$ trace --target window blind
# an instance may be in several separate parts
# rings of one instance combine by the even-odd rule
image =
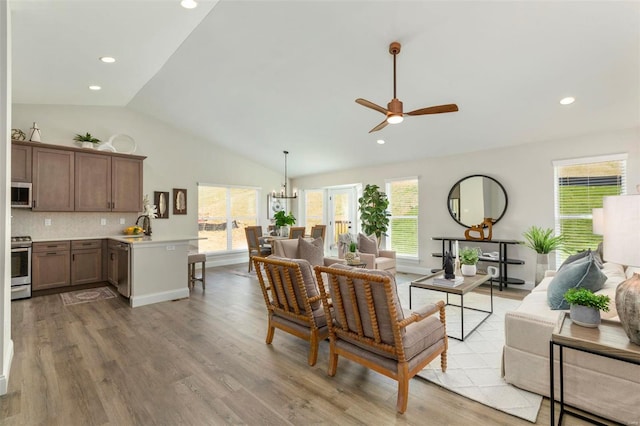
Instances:
[[[406,179],[389,181],[386,184],[386,192],[389,200],[390,224],[388,232],[390,247],[399,256],[418,258],[418,223],[419,203],[418,182],[418,178],[404,178]]]

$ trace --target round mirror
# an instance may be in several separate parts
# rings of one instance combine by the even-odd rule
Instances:
[[[504,188],[499,182],[492,178],[484,175],[473,175],[464,178],[454,184],[449,193],[447,202],[449,212],[453,219],[461,225],[468,228],[483,222],[485,218],[492,218],[496,224],[503,216],[507,208],[508,201],[506,192]]]

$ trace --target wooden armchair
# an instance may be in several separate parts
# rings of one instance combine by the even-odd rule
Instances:
[[[290,228],[289,237],[291,239],[296,239],[301,236],[304,237],[305,229],[305,227],[292,227]]]
[[[260,238],[262,231],[261,226],[248,226],[244,228],[247,241],[247,245],[249,254],[249,261],[248,272],[251,272],[252,268],[252,260],[253,256],[266,256],[271,254],[271,247],[266,247],[260,243]]]
[[[316,364],[318,352],[319,342],[328,336],[328,328],[325,314],[311,264],[303,259],[288,259],[273,257],[265,258],[255,256],[253,260],[268,312],[268,326],[266,343],[271,344],[274,336],[275,328],[277,328],[308,341],[310,345],[308,363],[311,367]]]
[[[330,267],[316,266],[315,270],[326,316],[333,310],[334,320],[329,322],[330,354],[328,372],[329,376],[334,376],[337,370],[338,356],[342,356],[384,375],[398,381],[397,412],[402,413],[406,410],[408,401],[409,380],[440,354],[443,373],[447,365],[446,351],[448,344],[445,327],[445,310],[443,301],[427,305],[405,317],[398,298],[394,275],[385,271],[369,271],[363,272],[345,265],[334,265]],[[322,273],[326,273],[328,283],[323,283]],[[328,295],[325,289],[325,284],[330,289]]]
[[[326,240],[325,236],[326,230],[326,225],[316,225],[311,228],[311,237],[315,239],[321,237],[325,242]]]

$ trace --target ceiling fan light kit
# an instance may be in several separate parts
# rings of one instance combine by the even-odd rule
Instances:
[[[401,45],[399,42],[392,42],[389,47],[389,51],[393,56],[393,98],[388,104],[386,109],[374,103],[362,98],[356,99],[356,103],[371,109],[373,109],[386,115],[386,119],[368,132],[371,133],[382,129],[388,124],[398,124],[402,122],[405,115],[413,116],[454,112],[458,111],[457,104],[448,104],[423,108],[406,113],[403,113],[403,105],[396,95],[396,56],[400,53]]]

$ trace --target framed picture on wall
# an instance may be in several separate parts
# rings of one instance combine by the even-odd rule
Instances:
[[[286,213],[287,207],[287,199],[275,198],[270,193],[267,197],[268,215],[268,219],[273,219],[273,215],[279,211],[285,211]]]
[[[156,207],[156,218],[161,219],[169,219],[169,192],[154,191],[154,203]]]
[[[173,188],[173,215],[187,215],[187,189],[179,189]]]

